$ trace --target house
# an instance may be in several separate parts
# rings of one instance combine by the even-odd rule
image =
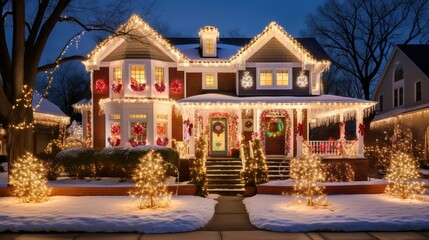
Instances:
[[[243,137],[248,140],[255,134],[260,135],[267,157],[282,159],[302,156],[303,149],[308,147],[318,154],[328,157],[357,159],[363,163],[363,117],[371,111],[375,102],[322,94],[321,74],[330,66],[330,59],[314,38],[294,38],[273,21],[258,35],[253,38],[221,38],[219,30],[212,26],[201,27],[198,38],[164,38],[138,16],[134,15],[119,30],[133,33],[134,37],[111,37],[102,42],[91,52],[83,63],[91,74],[92,86],[92,103],[75,106],[87,116],[91,125],[92,143],[95,149],[119,146],[130,147],[147,144],[171,146],[171,139],[187,142],[189,156],[194,157],[196,137],[205,136],[209,143],[209,157],[227,157],[237,148]],[[335,122],[344,122],[350,119],[356,119],[356,139],[344,139],[344,128],[334,140],[316,141],[308,139],[310,127]]]
[[[384,131],[388,129],[392,129],[397,123],[412,130],[413,138],[423,151],[416,151],[422,159],[429,159],[429,68],[429,64],[427,58],[429,51],[429,45],[396,45],[389,59],[373,94],[373,100],[378,101],[377,114],[371,124],[371,131]]]

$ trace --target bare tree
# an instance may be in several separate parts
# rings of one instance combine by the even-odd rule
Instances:
[[[65,56],[59,53],[54,62],[41,66],[40,61],[50,37],[54,29],[72,25],[79,27],[74,36],[78,35],[82,30],[89,31],[103,31],[118,36],[124,36],[132,32],[133,28],[125,28],[121,31],[115,33],[115,29],[129,17],[136,4],[141,4],[141,2],[132,4],[124,0],[109,1],[109,5],[104,2],[71,0],[40,0],[36,1],[14,0],[0,0],[0,7],[2,15],[0,19],[0,74],[4,82],[0,85],[0,123],[7,127],[8,133],[8,159],[13,163],[16,158],[26,152],[33,152],[33,133],[32,129],[33,115],[33,110],[31,106],[32,93],[38,73],[54,68],[62,63],[73,60],[84,60],[83,56],[77,55]],[[64,50],[71,40],[66,37],[62,43],[57,42],[58,45],[64,44]]]
[[[242,32],[242,31],[240,27],[234,27],[227,30],[227,37],[236,38],[243,38],[247,36]]]
[[[323,5],[317,8],[316,14],[310,15],[307,20],[308,30],[303,34],[315,36],[327,50],[331,56],[335,67],[342,71],[342,80],[353,83],[354,87],[360,87],[365,99],[370,99],[370,90],[382,68],[394,44],[405,44],[427,40],[429,33],[429,16],[428,12],[429,4],[427,0],[344,0],[327,0]],[[349,85],[345,85],[345,89],[349,89]],[[358,92],[356,98],[360,96]]]

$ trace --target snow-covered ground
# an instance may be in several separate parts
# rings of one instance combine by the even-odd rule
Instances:
[[[172,203],[169,208],[161,209],[152,209],[138,210],[131,197],[119,196],[89,197],[71,197],[57,196],[51,198],[46,202],[38,204],[32,204],[20,203],[17,198],[5,197],[7,198],[0,198],[0,232],[5,231],[60,231],[109,232],[134,232],[155,233],[184,232],[196,230],[206,225],[210,220],[214,213],[214,208],[217,202],[215,200],[193,196],[181,196],[173,197]]]
[[[429,196],[424,195],[422,200],[402,200],[389,197],[383,194],[362,194],[358,195],[332,195],[328,196],[328,206],[324,208],[320,208],[316,209],[304,206],[297,206],[294,198],[290,196],[266,195],[258,195],[244,200],[252,225],[264,230],[277,231],[281,232],[286,231],[298,232],[307,231],[396,231],[425,230],[429,230]]]
[[[371,179],[371,181],[362,181],[342,182],[325,182],[319,183],[321,187],[322,186],[342,186],[361,185],[381,184],[387,184],[388,182],[387,180],[379,179]],[[261,184],[261,185],[268,186],[294,186],[295,183],[296,182],[290,179],[286,179],[288,180],[276,180],[270,181],[266,183]]]

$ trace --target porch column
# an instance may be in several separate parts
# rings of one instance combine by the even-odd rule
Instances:
[[[82,120],[82,131],[83,129],[82,135],[82,139],[81,139],[84,143],[85,141],[85,140],[88,134],[87,127],[88,122],[88,118],[87,111],[85,110],[81,110]]]
[[[189,150],[189,156],[190,158],[194,158],[195,156],[195,138],[197,134],[202,134],[198,132],[198,123],[195,121],[197,120],[195,117],[195,112],[196,111],[192,110],[189,117],[190,118],[190,122],[194,125],[193,130],[192,136],[190,136],[189,145],[188,144]]]
[[[339,139],[341,140],[345,139],[345,126],[344,117],[344,113],[340,113],[340,122],[339,126],[340,134]]]
[[[295,135],[297,136],[296,143],[297,149],[297,153],[296,157],[302,157],[302,146],[303,136],[299,134],[299,132]],[[297,109],[297,129],[294,129],[294,131],[296,131],[298,130],[298,126],[301,125],[302,127],[303,128],[308,126],[303,126],[303,121],[302,116],[303,118],[302,109]]]
[[[359,130],[361,125],[362,127],[363,125],[363,109],[358,109],[356,112],[356,135],[358,139],[357,154],[359,158],[363,158],[364,156],[364,134],[361,134]]]

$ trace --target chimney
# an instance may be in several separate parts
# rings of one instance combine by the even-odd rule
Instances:
[[[200,40],[200,45],[201,53],[202,57],[217,57],[217,41],[219,37],[219,32],[217,28],[212,26],[206,26],[201,28],[199,32]]]

